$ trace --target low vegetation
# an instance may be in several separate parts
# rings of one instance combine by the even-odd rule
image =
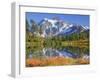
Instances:
[[[80,58],[75,59],[71,58],[57,57],[51,57],[53,58],[43,59],[42,60],[36,59],[26,59],[26,66],[29,67],[42,66],[55,66],[68,65],[74,65],[85,64],[89,64],[89,60]]]

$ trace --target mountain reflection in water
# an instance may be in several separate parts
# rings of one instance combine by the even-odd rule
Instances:
[[[89,50],[85,48],[77,48],[73,47],[69,47],[67,48],[56,49],[52,48],[43,48],[42,50],[36,51],[30,51],[27,56],[27,58],[39,58],[37,59],[46,58],[55,57],[59,57],[72,58],[84,58],[82,57],[87,58],[89,58]]]

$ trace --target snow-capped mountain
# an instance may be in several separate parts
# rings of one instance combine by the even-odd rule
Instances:
[[[54,18],[52,19],[44,18],[41,22],[40,20],[39,27],[40,25],[41,34],[39,34],[43,37],[50,37],[60,35],[69,35],[73,33],[79,33],[90,29],[88,28],[90,27],[76,24],[72,24],[72,23],[65,22],[62,20]]]

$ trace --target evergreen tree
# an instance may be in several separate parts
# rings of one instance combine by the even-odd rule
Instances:
[[[29,26],[30,28],[27,18],[26,20],[26,32],[29,32]]]

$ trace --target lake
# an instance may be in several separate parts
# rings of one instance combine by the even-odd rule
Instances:
[[[31,45],[27,44],[29,45],[25,48],[27,48],[26,59],[26,66],[29,67],[44,66],[55,66],[70,65],[76,65],[85,64],[89,64],[90,55],[89,52],[89,44],[85,42],[81,43],[80,45],[74,42],[73,44],[73,42],[69,43],[71,42],[67,43],[66,41],[67,45],[61,42],[62,43],[57,44],[59,43],[53,44],[49,43],[47,46],[47,44],[43,45]]]

